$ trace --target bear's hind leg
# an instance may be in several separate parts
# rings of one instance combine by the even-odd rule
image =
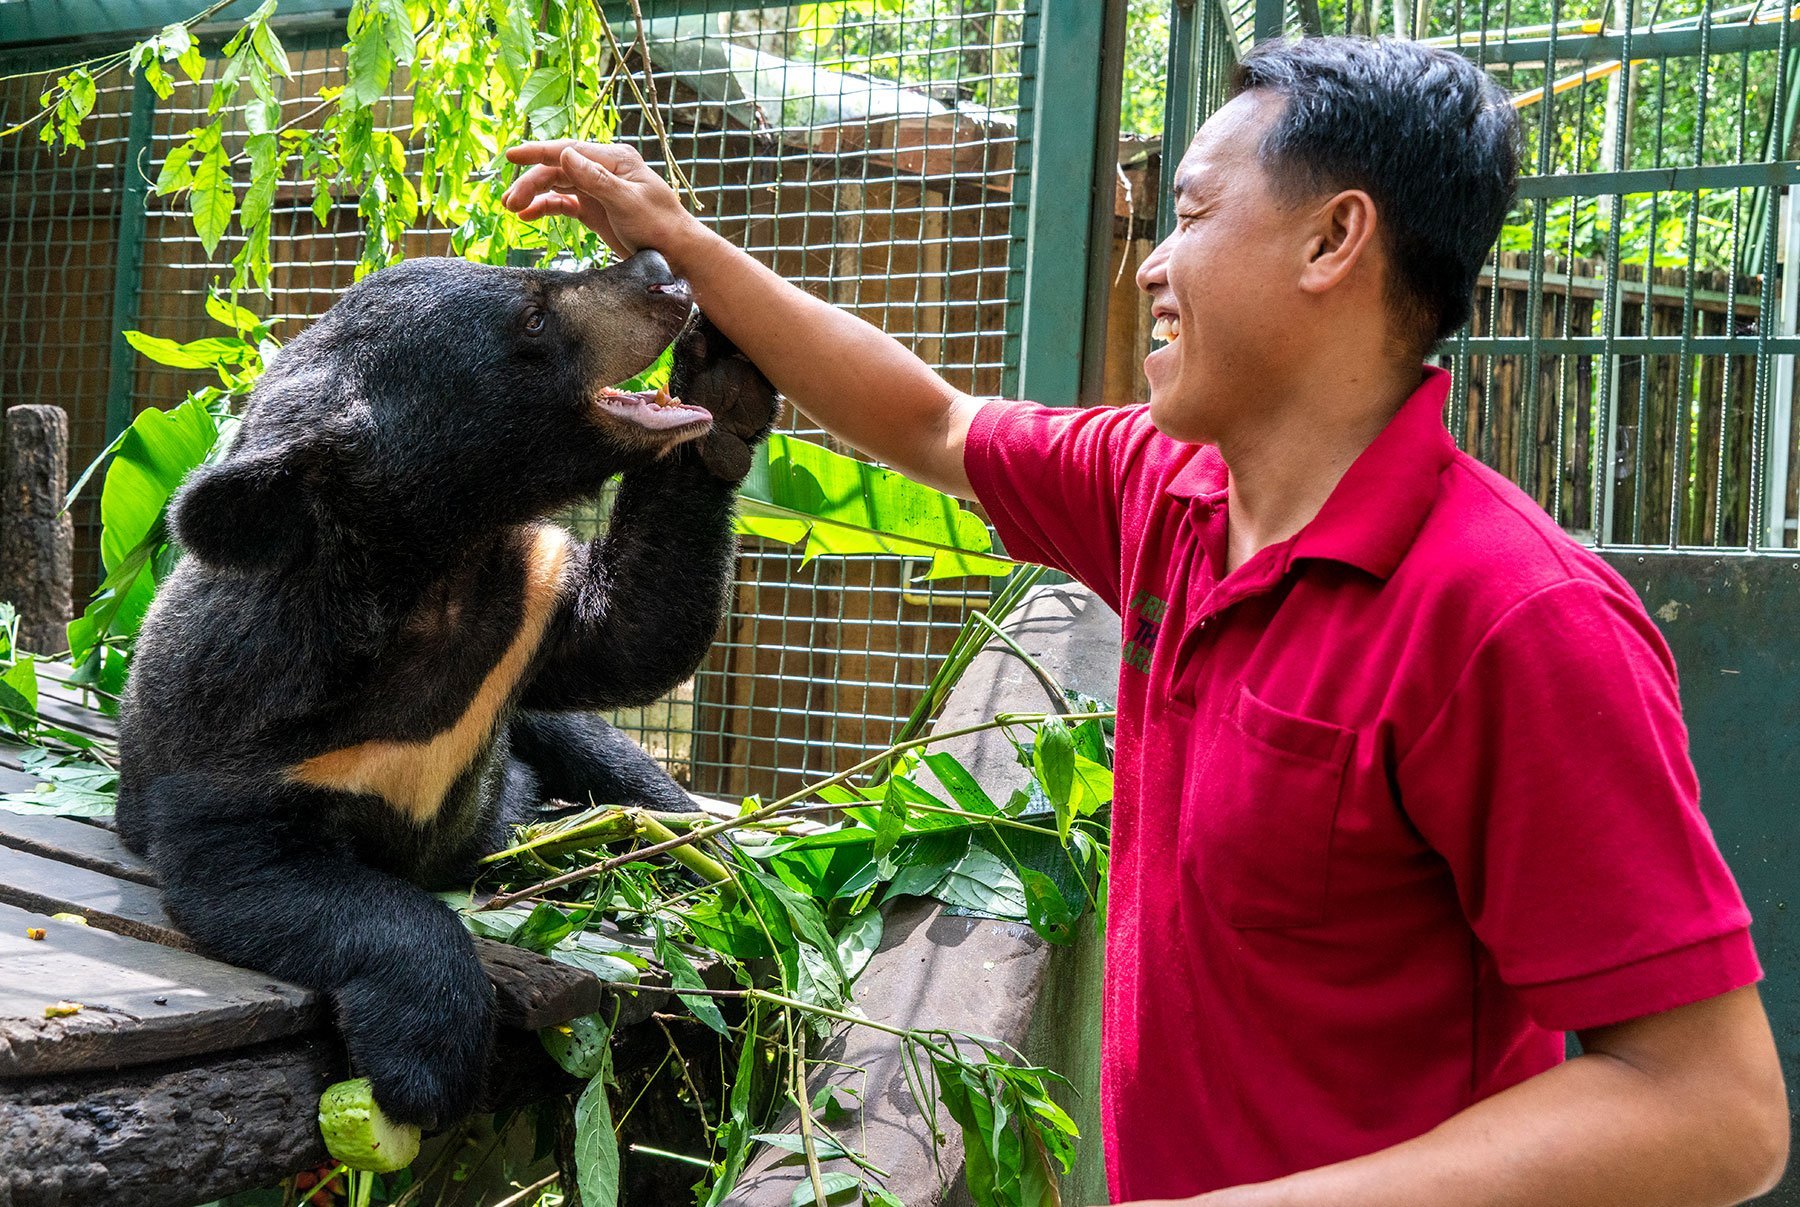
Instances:
[[[517,713],[509,728],[510,753],[535,775],[541,801],[560,800],[576,804],[627,805],[659,811],[695,811],[696,805],[659,764],[630,739],[595,713],[527,711]]]

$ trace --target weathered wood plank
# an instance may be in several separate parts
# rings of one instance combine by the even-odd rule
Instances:
[[[144,860],[128,851],[112,831],[67,818],[43,814],[17,814],[0,811],[0,845],[144,884],[156,884],[155,873]]]
[[[596,977],[589,972],[562,964],[524,949],[476,937],[476,954],[496,992],[496,1017],[501,1026],[532,1030],[565,1022],[598,1011],[605,994]]]
[[[0,846],[0,903],[43,914],[70,912],[83,915],[96,928],[188,951],[196,950],[194,943],[170,919],[156,888],[10,847]],[[562,1022],[598,1010],[603,994],[596,978],[590,973],[514,947],[477,938],[475,951],[496,990],[497,1020],[504,1026],[533,1029]]]
[[[299,1035],[316,1027],[323,1016],[313,991],[190,953],[0,905],[0,1051],[0,1078],[147,1064]],[[60,1002],[79,1003],[84,1009],[68,1017],[46,1018],[45,1007]],[[43,931],[42,940],[28,937],[33,928]]]
[[[0,903],[43,914],[70,912],[84,915],[93,926],[126,936],[193,951],[195,945],[175,927],[164,907],[160,892],[150,886],[6,846],[0,846]]]

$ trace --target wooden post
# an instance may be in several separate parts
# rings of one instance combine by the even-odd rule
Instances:
[[[14,603],[21,617],[18,640],[23,649],[50,654],[66,649],[64,628],[72,614],[73,521],[62,510],[67,485],[68,421],[64,410],[54,405],[19,405],[6,410],[0,468],[0,599]]]

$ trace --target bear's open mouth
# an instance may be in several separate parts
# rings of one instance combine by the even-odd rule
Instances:
[[[702,407],[686,404],[668,394],[665,388],[641,391],[629,391],[606,387],[600,391],[597,402],[607,412],[652,431],[672,431],[698,425],[710,425],[712,414]]]

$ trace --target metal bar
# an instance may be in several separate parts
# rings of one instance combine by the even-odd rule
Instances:
[[[1253,40],[1257,43],[1280,37],[1283,33],[1285,17],[1285,0],[1255,0],[1253,34]]]
[[[1093,99],[1092,188],[1089,212],[1087,287],[1079,399],[1091,404],[1106,402],[1107,313],[1112,281],[1112,243],[1117,185],[1128,0],[1105,0],[1103,6],[1102,37],[1099,45],[1097,91]]]
[[[1043,0],[1029,0],[1022,18],[1018,92],[1017,136],[1013,159],[1012,205],[1009,217],[1009,240],[1005,327],[1002,349],[1001,393],[1007,397],[1029,397],[1023,390],[1022,373],[1027,293],[1026,277],[1034,231],[1032,197],[1037,176],[1035,169],[1038,84]]]
[[[146,200],[149,184],[144,171],[152,137],[156,95],[141,70],[136,75],[126,144],[121,165],[122,190],[119,205],[111,329],[113,334],[109,359],[105,433],[108,444],[131,424],[137,356],[124,337],[124,332],[138,326],[139,298],[142,276],[142,251],[147,219]]]
[[[1547,62],[1599,62],[1623,58],[1626,38],[1623,32],[1591,35],[1580,34],[1489,43],[1484,47],[1450,47],[1487,66],[1537,66]],[[1704,39],[1699,27],[1689,29],[1639,32],[1631,41],[1631,54],[1639,59],[1661,59],[1698,56]],[[1752,24],[1732,24],[1713,28],[1709,54],[1772,49],[1782,43],[1782,21]]]
[[[1636,170],[1527,176],[1520,179],[1518,195],[1520,200],[1590,197],[1753,187],[1784,188],[1800,182],[1800,161],[1786,160],[1774,162],[1643,169]]]
[[[1590,498],[1596,545],[1608,545],[1613,538],[1616,488],[1619,477],[1615,464],[1621,384],[1620,361],[1615,345],[1624,318],[1619,272],[1607,271],[1601,317],[1605,339],[1604,371],[1599,374],[1599,395],[1594,409]],[[1633,94],[1631,32],[1634,23],[1633,0],[1616,0],[1626,33],[1621,73],[1609,83],[1613,122],[1609,171],[1617,174],[1629,159],[1630,122]],[[1619,264],[1624,212],[1623,193],[1612,196],[1611,219],[1606,251],[1606,264],[1615,266]],[[1651,288],[1652,266],[1646,263],[1644,276],[1647,290]]]
[[[0,45],[9,47],[34,43],[67,43],[87,39],[123,39],[153,32],[168,24],[186,21],[205,5],[198,0],[139,0],[133,4],[107,3],[102,0],[33,0],[29,3],[7,4],[4,35],[0,35]],[[284,17],[313,14],[328,14],[347,18],[350,6],[347,0],[281,0],[279,12]],[[215,15],[208,24],[241,22],[254,12],[260,0],[240,0]]]
[[[1695,355],[1755,356],[1765,345],[1765,341],[1755,335],[1733,336],[1696,336],[1686,340],[1679,336],[1613,338],[1598,335],[1533,339],[1529,336],[1507,337],[1472,337],[1468,343],[1471,356],[1496,356],[1525,355],[1534,346],[1544,355],[1602,355],[1610,349],[1620,356],[1680,356],[1685,349]],[[1770,338],[1765,340],[1768,351],[1775,354],[1800,354],[1800,336]]]
[[[1786,547],[1787,496],[1790,450],[1792,441],[1796,359],[1792,354],[1774,357],[1773,402],[1768,424],[1769,470],[1766,479],[1766,546],[1774,548]],[[1786,250],[1782,262],[1779,328],[1783,336],[1792,337],[1800,327],[1800,236],[1800,195],[1790,188],[1781,207]]]
[[[1513,479],[1526,492],[1536,498],[1541,340],[1534,340],[1525,355],[1524,394],[1518,413],[1519,429],[1515,437]],[[1542,337],[1543,276],[1546,258],[1548,206],[1540,199],[1532,207],[1531,281],[1526,298],[1526,330],[1531,337]],[[1540,172],[1553,171],[1555,164],[1552,133],[1559,99],[1550,93],[1540,108],[1536,166]],[[1561,7],[1560,0],[1552,0],[1550,40],[1553,58]]]
[[[1025,200],[1019,372],[1019,394],[1048,405],[1076,405],[1089,378],[1086,349],[1096,247],[1094,207],[1104,205],[1109,223],[1113,202],[1110,165],[1102,176],[1098,153],[1102,124],[1098,105],[1034,105],[1031,117],[1031,162],[1029,179],[1014,191]],[[1094,53],[1103,43],[1112,4],[1043,4],[1033,84],[1036,98],[1098,97],[1103,83],[1103,55]]]
[[[1176,165],[1196,132],[1199,122],[1200,55],[1204,40],[1197,0],[1175,0],[1171,7],[1162,150],[1161,188],[1157,201],[1156,239],[1167,238],[1174,225],[1173,183]]]

